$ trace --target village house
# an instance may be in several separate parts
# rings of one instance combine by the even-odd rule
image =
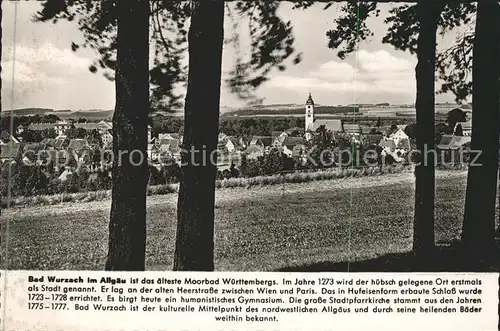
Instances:
[[[169,139],[175,139],[181,141],[182,139],[182,137],[177,133],[161,133],[159,134],[158,135],[158,140]]]
[[[72,124],[71,122],[63,121],[59,121],[54,124],[54,128],[58,136],[65,135],[67,131],[71,129],[72,128]]]
[[[362,126],[361,129],[361,133],[363,136],[377,132],[377,128],[376,127],[368,126]]]
[[[59,121],[55,123],[31,123],[26,127],[19,125],[16,130],[16,134],[19,135],[26,130],[37,131],[43,131],[51,129],[55,129],[54,130],[57,136],[61,136],[66,134],[68,130],[69,130],[73,127],[73,123],[70,121]]]
[[[313,132],[314,132],[319,128],[323,126],[326,130],[331,131],[334,133],[343,132],[343,127],[342,120],[336,119],[318,119],[314,121],[313,126]]]
[[[405,155],[406,154],[411,150],[411,145],[409,137],[408,139],[402,139],[397,142],[396,147],[396,153]]]
[[[17,126],[16,129],[16,135],[19,136],[23,133],[25,129],[23,125],[21,125],[21,124]]]
[[[71,121],[59,121],[55,123],[31,123],[27,126],[19,125],[16,129],[16,136],[22,134],[25,130],[36,131],[43,131],[51,129],[55,129],[54,130],[57,136],[65,135],[67,131],[72,128],[73,125]]]
[[[174,139],[175,143],[171,144],[170,147],[169,151],[172,158],[178,163],[182,162],[181,161],[181,153],[182,149],[180,143],[181,145],[181,141],[178,139]]]
[[[0,145],[2,146],[7,144],[10,142],[17,143],[17,144],[21,142],[16,138],[6,131],[2,131],[2,132],[0,135]]]
[[[45,138],[39,143],[42,144],[44,146],[44,150],[54,150],[55,148],[55,139],[51,138]]]
[[[86,149],[90,149],[91,147],[87,140],[85,139],[71,139],[69,142],[68,149],[71,150],[80,151]]]
[[[241,154],[245,149],[245,141],[240,138],[229,136],[221,132],[219,135],[219,139],[217,149],[217,155],[216,166],[219,171],[229,171],[232,164],[241,164]]]
[[[39,152],[38,160],[37,161],[39,166],[48,166],[49,164],[53,164],[54,170],[58,170],[59,168],[67,165],[69,160],[72,156],[69,151],[65,150],[43,150]]]
[[[22,152],[21,145],[21,144],[10,141],[0,147],[0,162],[3,163],[11,161],[15,161],[18,157],[20,157]]]
[[[404,160],[404,156],[408,154],[411,149],[411,145],[410,140],[408,136],[401,127],[394,130],[390,131],[388,136],[380,140],[379,145],[382,149],[382,156],[391,155],[397,162],[401,162]]]
[[[40,153],[45,149],[44,145],[40,143],[23,143],[22,146],[23,158],[23,162],[32,162],[32,163],[36,162],[39,157]]]
[[[62,135],[55,138],[54,144],[54,148],[57,149],[63,149],[67,148],[68,144],[69,144],[69,140],[66,135]]]
[[[58,178],[59,180],[63,182],[67,181],[72,174],[73,173],[71,169],[69,168],[65,168],[65,169]]]
[[[286,132],[288,136],[304,136],[304,134],[305,132],[303,128],[297,127],[293,127],[288,129],[284,132]]]
[[[269,151],[270,149],[273,145],[273,138],[269,136],[253,136],[249,146],[252,147],[252,146],[257,147],[264,149],[264,151]]]
[[[226,136],[225,139],[221,140],[218,147],[221,151],[226,151],[230,153],[236,152],[238,151],[242,151],[244,148],[238,139],[234,137]]]
[[[390,155],[394,157],[399,163],[406,154],[411,150],[411,144],[410,139],[403,129],[399,128],[400,129],[389,131],[388,136],[380,140],[378,146],[382,148],[382,155]]]
[[[403,155],[404,157],[405,153],[404,149],[398,148],[398,145],[396,144],[394,140],[388,138],[384,138],[379,142],[379,147],[382,149],[381,154],[383,156],[390,156],[397,162],[403,162],[404,160]]]
[[[271,137],[276,138],[280,137],[281,136],[288,136],[288,133],[285,131],[272,131],[271,133]]]
[[[378,145],[378,146],[382,148],[382,155],[392,154],[396,149],[396,145],[394,141],[395,140],[389,139],[384,137],[384,138],[381,139]]]
[[[103,147],[110,147],[112,143],[113,139],[113,137],[111,129],[110,129],[101,134],[101,140],[103,144]]]
[[[471,119],[465,122],[459,123],[456,124],[455,129],[456,131],[456,127],[460,124],[460,125],[462,128],[463,137],[464,136],[470,137],[472,133],[472,121]]]
[[[178,147],[180,145],[180,141],[177,139],[172,139],[167,138],[159,140],[158,141],[157,147],[161,150],[163,151],[167,151],[169,150],[174,146]]]
[[[161,154],[159,149],[158,149],[156,145],[155,145],[150,148],[152,149],[148,149],[149,154],[148,156],[149,160],[153,161],[154,162],[159,161],[160,159]]]
[[[252,145],[254,146],[250,146],[245,150],[245,154],[247,158],[248,159],[256,159],[259,157],[264,156],[264,148],[260,146],[256,145]]]
[[[181,149],[180,145],[180,141],[181,140],[177,139],[166,138],[161,140],[157,140],[158,142],[153,145],[151,149],[148,148],[148,156],[151,160],[156,161],[160,161],[164,159],[170,159],[172,158],[179,162]]]
[[[273,146],[278,147],[284,146],[283,145],[283,144],[288,135],[286,132],[280,131],[274,131],[273,133],[272,131],[273,145]]]
[[[89,162],[92,149],[92,147],[86,139],[70,139],[69,143],[67,148],[70,154],[71,153],[76,157],[74,158],[78,158],[77,160],[79,164]]]
[[[97,131],[99,134],[104,147],[109,147],[111,144],[113,139],[112,132],[112,122],[101,121],[97,123],[75,123],[74,126],[75,129],[82,129],[88,131]],[[150,130],[150,126],[148,129]]]
[[[154,160],[153,157],[153,153],[156,157],[157,158],[158,156],[158,150],[157,146],[153,143],[148,143],[147,146],[147,155],[149,160]]]
[[[97,178],[96,174],[103,173],[107,173],[110,178],[111,176],[112,164],[110,163],[106,163],[102,162],[99,164],[91,164],[85,165],[85,167],[92,177]]]
[[[41,150],[44,150],[44,145],[40,143],[23,143],[23,150],[26,151],[30,151],[30,153],[35,153]]]
[[[394,141],[397,146],[402,140],[408,140],[409,142],[409,136],[405,133],[403,129],[399,128],[397,130],[389,135],[389,139],[395,140]]]
[[[106,133],[111,131],[112,133],[113,126],[112,122],[102,121],[97,123],[97,128],[98,132],[102,135]]]
[[[383,134],[367,134],[363,136],[363,142],[365,146],[374,146],[372,145],[378,146],[380,142],[383,138]]]
[[[221,141],[225,141],[223,140],[227,139],[228,136],[223,132],[219,132],[218,136],[218,140],[219,142]]]
[[[345,133],[353,139],[356,143],[360,143],[361,141],[362,129],[360,125],[356,123],[346,123],[344,124],[343,125],[343,132]]]
[[[244,136],[240,136],[238,140],[243,149],[244,150],[248,148],[251,140],[251,138]]]
[[[50,129],[55,129],[55,124],[53,123],[32,123],[28,125],[26,129],[27,129],[31,131],[44,131]]]
[[[37,160],[40,165],[45,165],[51,161],[49,160],[54,160],[56,169],[66,162],[67,156],[70,152],[66,148],[69,143],[69,139],[63,136],[56,138],[45,138],[37,145],[41,147],[37,152]],[[33,150],[33,148],[29,145],[25,146],[25,150]]]
[[[98,130],[98,123],[90,123],[86,122],[88,123],[74,123],[74,128],[77,129],[82,129],[88,131]]]
[[[286,137],[283,142],[282,146],[283,150],[283,153],[289,157],[293,158],[297,158],[301,156],[305,150],[306,149],[305,142],[304,138],[300,137]]]
[[[463,162],[467,160],[467,157],[470,151],[471,143],[471,136],[465,136],[443,135],[440,141],[436,146],[436,149],[438,153],[438,164],[445,162],[453,161],[458,162]]]
[[[235,152],[231,152],[223,151],[219,150],[217,154],[216,166],[217,166],[218,171],[230,171],[232,165],[236,166],[237,167],[241,166],[241,164],[242,152],[237,150],[233,151]]]

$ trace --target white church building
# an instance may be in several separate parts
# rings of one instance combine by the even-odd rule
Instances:
[[[309,93],[309,96],[305,104],[305,136],[306,140],[310,140],[312,137],[312,133],[316,131],[319,127],[324,126],[328,130],[335,132],[341,132],[343,129],[342,125],[342,121],[338,119],[315,119],[315,104],[312,98],[311,93]]]

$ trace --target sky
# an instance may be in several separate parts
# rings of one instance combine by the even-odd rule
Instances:
[[[391,4],[381,4],[381,16],[368,22],[374,34],[370,41],[359,44],[359,50],[344,60],[338,59],[337,51],[327,48],[326,31],[334,28],[333,20],[338,14],[338,4],[325,11],[320,3],[304,11],[292,10],[291,3],[283,3],[278,11],[281,17],[292,22],[295,39],[295,49],[303,54],[303,61],[297,65],[288,65],[285,72],[271,71],[270,80],[259,88],[257,97],[264,98],[264,104],[303,104],[311,92],[316,104],[329,105],[388,102],[392,104],[412,104],[415,100],[415,84],[414,71],[416,60],[414,55],[393,49],[390,45],[382,44],[381,40],[387,29],[383,21]],[[70,49],[71,41],[81,42],[84,38],[74,22],[42,23],[32,22],[32,16],[41,6],[39,1],[7,2],[3,1],[2,68],[2,109],[11,109],[31,107],[74,110],[95,109],[113,109],[115,104],[114,83],[99,74],[93,74],[87,69],[96,57],[94,51],[82,49],[74,52]],[[221,107],[240,107],[245,105],[245,101],[237,99],[224,83],[221,89]],[[235,57],[235,49],[226,45],[223,54],[223,79],[227,77]],[[453,41],[454,35],[438,36],[438,47],[444,47]],[[453,95],[437,95],[437,102],[453,102]],[[231,32],[232,23],[226,18],[224,31],[228,37]],[[249,46],[243,38],[242,51],[248,50]]]

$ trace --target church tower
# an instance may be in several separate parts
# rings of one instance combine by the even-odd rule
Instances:
[[[310,140],[311,136],[310,132],[314,130],[314,124],[313,126],[314,120],[314,102],[312,98],[311,93],[309,93],[309,96],[306,102],[305,107],[305,126],[306,140]]]
[[[152,139],[152,128],[149,124],[148,126],[147,136],[147,140],[148,144],[151,143]]]

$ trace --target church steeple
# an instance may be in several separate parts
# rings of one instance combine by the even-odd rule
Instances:
[[[306,105],[310,105],[314,106],[314,102],[312,98],[311,93],[309,93],[309,96],[306,102]]]
[[[311,136],[311,132],[314,131],[314,120],[315,122],[314,115],[314,102],[312,98],[311,93],[309,93],[309,96],[306,102],[305,107],[305,124],[306,140],[310,140]]]

